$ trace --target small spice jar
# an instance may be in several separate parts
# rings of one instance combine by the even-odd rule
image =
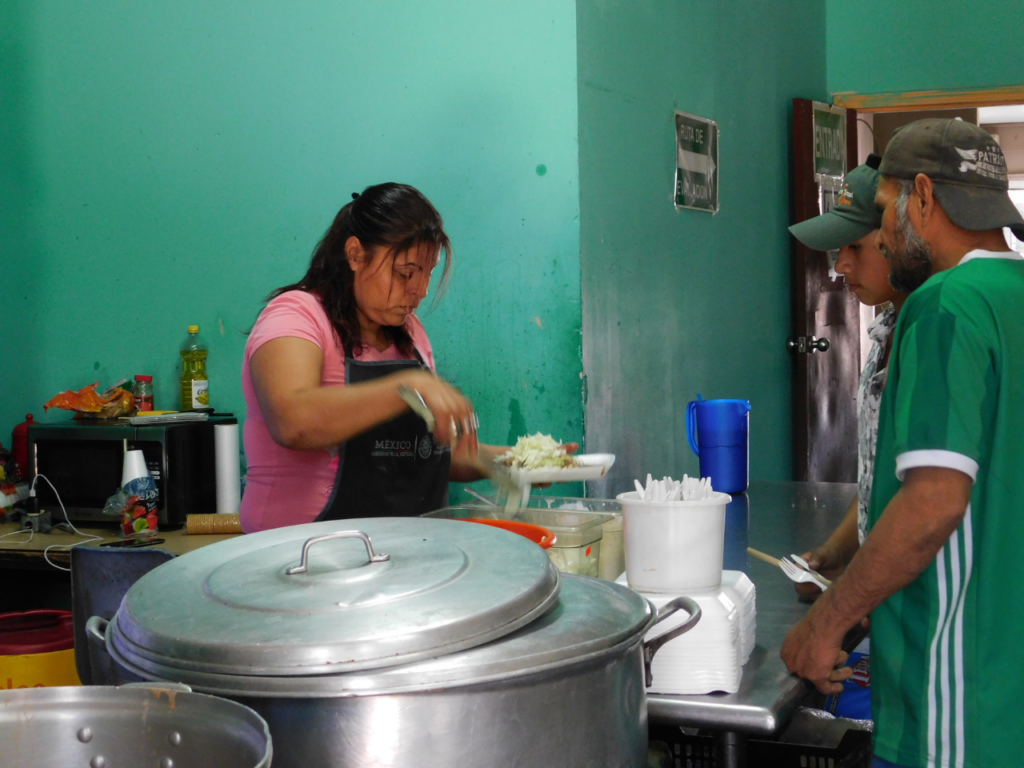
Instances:
[[[150,411],[154,410],[153,382],[153,377],[145,375],[135,375],[135,399],[138,412]]]

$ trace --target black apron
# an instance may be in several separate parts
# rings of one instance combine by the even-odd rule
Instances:
[[[416,516],[448,506],[448,487],[451,458],[450,447],[437,442],[420,417],[410,411],[356,436],[340,446],[338,468],[331,497],[316,521],[366,517]],[[427,368],[417,351],[417,360],[362,362],[346,356],[346,384],[355,384],[375,380],[405,369]]]

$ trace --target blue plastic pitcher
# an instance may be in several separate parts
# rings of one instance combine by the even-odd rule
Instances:
[[[749,482],[748,466],[749,446],[749,412],[751,408],[749,401],[733,399],[704,400],[699,393],[696,400],[689,403],[687,409],[687,434],[689,445],[699,459],[701,477],[710,477],[713,490],[728,493],[740,493],[747,489]]]

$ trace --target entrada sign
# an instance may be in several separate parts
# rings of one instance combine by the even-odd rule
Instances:
[[[845,109],[818,102],[813,102],[813,113],[814,170],[816,177],[825,176],[843,178],[846,168],[847,140]]]

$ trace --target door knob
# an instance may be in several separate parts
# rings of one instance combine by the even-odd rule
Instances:
[[[788,339],[786,345],[789,350],[801,354],[811,354],[817,352],[827,352],[830,348],[830,341],[826,338],[821,338],[801,336]]]

